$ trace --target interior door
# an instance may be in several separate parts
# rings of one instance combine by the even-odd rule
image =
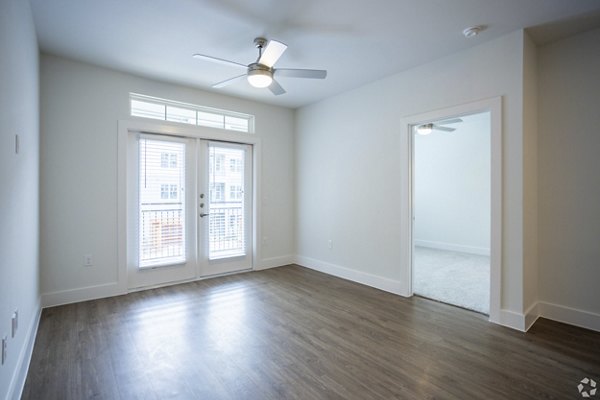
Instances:
[[[195,208],[197,173],[197,140],[166,136],[138,134],[131,138],[129,158],[130,162],[129,172],[128,205],[128,288],[133,289],[192,279],[197,276],[197,229]]]
[[[199,158],[200,162],[198,187],[199,187],[199,232],[200,276],[215,275],[250,269],[252,269],[252,147],[248,145],[213,141],[199,141]]]

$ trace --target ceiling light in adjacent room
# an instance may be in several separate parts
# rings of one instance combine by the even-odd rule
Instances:
[[[427,123],[429,124],[424,124],[417,127],[417,133],[421,135],[428,135],[432,132],[433,128],[433,124],[431,123]]]

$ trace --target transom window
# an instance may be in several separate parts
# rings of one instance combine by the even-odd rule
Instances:
[[[252,115],[191,104],[178,102],[177,101],[130,93],[130,110],[131,116],[160,120],[179,123],[210,127],[234,131],[250,133],[254,133],[254,116]]]

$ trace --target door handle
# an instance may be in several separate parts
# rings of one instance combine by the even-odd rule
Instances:
[[[202,218],[206,216],[210,215],[210,213],[200,213],[199,216],[200,217]]]

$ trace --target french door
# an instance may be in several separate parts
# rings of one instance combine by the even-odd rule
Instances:
[[[133,289],[195,279],[202,277],[250,269],[252,264],[252,148],[248,145],[147,134],[130,135],[129,147],[128,186],[128,288]]]

